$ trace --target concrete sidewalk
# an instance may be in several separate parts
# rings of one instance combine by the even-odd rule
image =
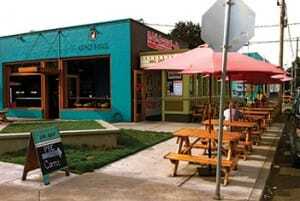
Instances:
[[[169,152],[176,151],[177,147],[175,139],[172,139],[155,146],[107,166],[96,171],[96,172],[125,177],[136,178],[159,183],[171,185],[187,189],[190,189],[201,192],[202,198],[204,194],[207,200],[209,200],[213,198],[215,187],[215,177],[200,177],[196,174],[197,170],[196,167],[187,163],[181,162],[179,166],[178,172],[182,176],[174,177],[170,177],[174,166],[167,160],[163,159],[163,156]],[[230,177],[230,182],[228,186],[222,188],[222,193],[225,200],[259,200],[263,190],[271,165],[275,152],[277,144],[276,144],[282,132],[283,124],[275,124],[263,135],[262,143],[258,146],[254,146],[254,150],[249,156],[247,161],[239,160],[239,166],[238,171],[233,171]],[[172,130],[167,125],[163,127],[168,130]],[[145,130],[148,128],[147,124],[143,126]]]
[[[185,163],[181,163],[178,172],[182,176],[174,177],[170,176],[173,166],[168,160],[163,159],[163,155],[171,151],[176,151],[177,145],[174,138],[164,142],[111,164],[94,172],[78,176],[65,177],[60,173],[56,174],[50,178],[51,185],[47,186],[43,186],[37,176],[33,176],[33,179],[24,182],[20,181],[22,170],[22,166],[15,170],[12,164],[0,163],[0,169],[1,173],[0,178],[0,200],[7,201],[23,200],[27,201],[36,201],[40,200],[47,201],[86,201],[112,200],[133,201],[168,201],[178,200],[186,201],[203,200],[208,201],[213,200],[215,185],[215,177],[201,177],[196,174],[196,166]],[[225,200],[233,200],[237,201],[246,200],[259,200],[263,190],[271,165],[272,160],[276,149],[277,142],[281,134],[283,124],[275,124],[264,134],[262,145],[254,147],[253,153],[249,156],[249,160],[245,161],[239,160],[239,170],[232,172],[229,185],[225,187],[222,186],[222,194]],[[129,123],[126,127],[138,128],[146,130],[165,131],[172,131],[179,128],[176,126],[186,127],[190,125],[173,123],[169,124],[153,123],[133,124],[132,127]],[[7,173],[11,171],[11,176],[7,175],[3,177],[3,172]],[[116,125],[123,128],[126,125]],[[190,127],[200,126],[196,124]],[[9,169],[1,169],[4,166]],[[33,175],[39,174],[36,171]]]

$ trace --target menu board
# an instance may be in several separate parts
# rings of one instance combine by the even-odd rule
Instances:
[[[63,145],[59,133],[58,129],[55,127],[49,127],[51,128],[46,128],[34,130],[31,134],[29,144],[26,161],[24,166],[23,179],[24,181],[28,172],[37,168],[41,168],[45,185],[49,184],[49,179],[47,175],[55,171],[63,169],[67,169],[67,163]],[[69,174],[68,169],[66,171],[67,177]]]
[[[173,95],[176,96],[182,96],[182,91],[183,91],[182,87],[183,89],[182,81],[180,80],[175,80],[177,81],[173,81]]]

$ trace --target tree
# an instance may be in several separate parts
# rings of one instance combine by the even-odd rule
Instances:
[[[175,24],[175,28],[171,31],[170,35],[172,39],[177,41],[186,43],[188,48],[191,49],[196,47],[204,43],[201,38],[201,28],[199,24],[194,24],[194,23],[190,21],[186,22],[179,21],[179,22]]]

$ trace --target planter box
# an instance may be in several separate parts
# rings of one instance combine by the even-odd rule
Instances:
[[[63,144],[68,145],[86,145],[92,147],[113,148],[117,146],[117,139],[119,135],[119,129],[103,121],[99,121],[104,128],[105,129],[82,130],[60,131],[60,136],[61,134]],[[13,152],[22,149],[26,148],[28,145],[30,133],[16,133],[14,134],[0,134],[0,155],[7,152]]]

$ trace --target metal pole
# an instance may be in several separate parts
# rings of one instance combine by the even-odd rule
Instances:
[[[284,30],[285,26],[284,21],[286,12],[285,14],[285,0],[281,0],[280,5],[280,40],[279,57],[279,64],[282,69],[283,65],[283,57],[284,41]]]
[[[221,200],[220,185],[221,174],[222,160],[222,154],[221,150],[223,134],[223,118],[224,102],[225,82],[226,77],[227,61],[228,41],[229,41],[230,19],[231,12],[232,0],[226,0],[225,14],[224,31],[223,46],[222,67],[222,74],[221,87],[220,98],[219,119],[219,128],[218,137],[217,158],[217,163],[216,180],[216,184],[215,199],[220,200]]]

